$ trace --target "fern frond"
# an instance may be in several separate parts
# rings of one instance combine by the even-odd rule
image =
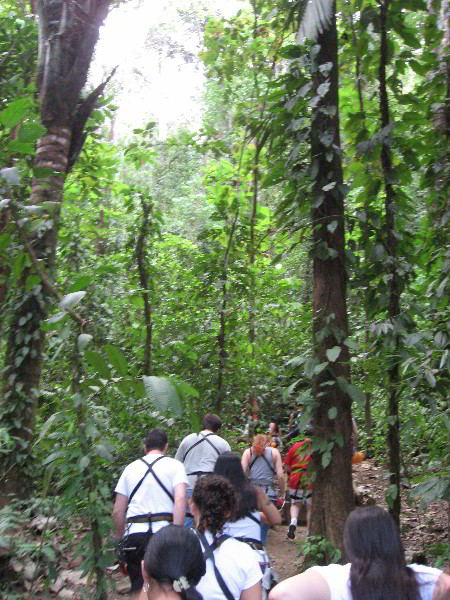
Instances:
[[[296,41],[299,44],[303,44],[306,39],[309,39],[315,41],[318,35],[323,33],[324,29],[326,29],[330,26],[333,14],[334,0],[309,0],[306,6],[298,33],[297,32]]]

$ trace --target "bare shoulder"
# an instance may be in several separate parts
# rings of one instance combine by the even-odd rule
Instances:
[[[280,451],[276,448],[272,448],[273,455],[274,455],[276,459],[281,461],[281,456]]]
[[[329,586],[325,579],[314,569],[309,569],[303,573],[283,581],[273,588],[269,595],[269,600],[299,600],[300,597],[303,600],[330,600],[331,594]]]
[[[434,591],[433,595],[432,600],[450,600],[450,576],[442,572],[437,581]]]

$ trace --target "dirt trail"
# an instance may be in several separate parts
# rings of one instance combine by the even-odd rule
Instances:
[[[296,540],[291,540],[287,538],[287,525],[281,525],[269,530],[268,539],[268,551],[273,567],[279,574],[281,579],[285,579],[298,573],[299,553],[298,541],[306,537],[306,527],[298,526],[296,532]]]

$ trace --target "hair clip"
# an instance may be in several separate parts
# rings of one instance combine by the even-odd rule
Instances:
[[[180,593],[184,590],[190,589],[190,585],[186,577],[182,576],[178,579],[173,581],[173,588],[175,592]]]

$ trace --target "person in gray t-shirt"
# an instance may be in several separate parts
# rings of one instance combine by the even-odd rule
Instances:
[[[221,426],[221,418],[214,414],[209,413],[204,416],[203,423],[203,430],[199,433],[194,433],[190,434],[183,439],[176,453],[175,458],[184,464],[189,480],[189,487],[187,493],[188,498],[192,495],[192,490],[198,477],[208,473],[212,473],[218,456],[224,452],[231,450],[230,445],[222,438],[217,433]],[[185,522],[186,526],[192,526],[192,518],[186,515]]]

